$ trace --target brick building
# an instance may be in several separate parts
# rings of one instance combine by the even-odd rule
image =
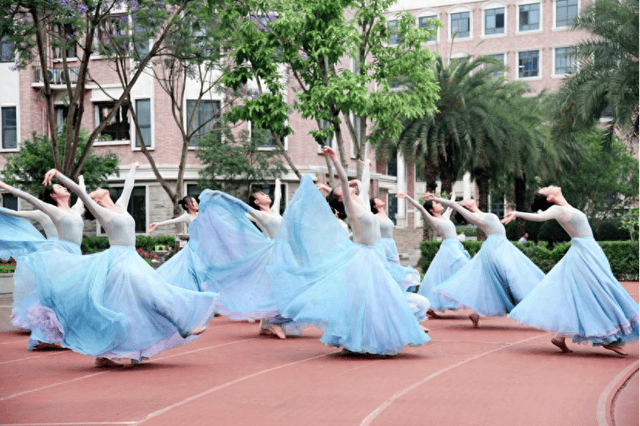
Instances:
[[[386,16],[393,26],[395,13],[408,11],[415,17],[417,26],[429,25],[430,18],[440,19],[443,25],[429,45],[447,60],[451,57],[493,55],[508,66],[507,78],[526,80],[535,92],[556,88],[573,65],[568,55],[568,48],[588,36],[584,33],[570,31],[571,22],[581,8],[580,0],[518,0],[496,1],[422,0],[399,0]],[[42,71],[35,62],[21,71],[11,71],[15,64],[10,60],[0,63],[0,93],[1,123],[0,168],[5,162],[4,157],[20,149],[20,142],[32,133],[49,134],[44,102],[38,98],[42,87]],[[133,213],[138,223],[138,231],[144,233],[151,222],[172,217],[172,206],[167,195],[156,181],[146,158],[141,152],[128,111],[122,107],[95,145],[95,151],[112,151],[120,158],[120,176],[112,176],[111,185],[114,189],[121,187],[130,162],[137,161],[141,163],[133,196]],[[170,103],[166,94],[151,76],[143,74],[132,90],[132,100],[141,124],[144,142],[151,151],[163,176],[170,181],[176,179],[182,140],[172,116]],[[412,228],[422,225],[422,219],[412,207],[408,209],[404,200],[397,200],[393,194],[404,192],[420,197],[426,185],[416,173],[414,165],[399,156],[391,161],[374,161],[373,194],[387,199],[390,216],[395,217],[398,226]],[[109,95],[117,97],[122,91],[115,74],[106,60],[96,56],[90,64],[90,75],[103,86],[87,85],[82,126],[92,131],[114,104]],[[301,173],[312,173],[322,180],[326,171],[325,158],[319,155],[319,147],[308,133],[316,124],[293,113],[288,121],[295,133],[286,138],[285,147]],[[62,68],[56,52],[52,52],[48,71],[60,96],[56,103],[56,115],[60,121],[66,115],[63,82],[57,69]],[[200,165],[193,149],[189,150],[185,178],[185,193],[194,194],[199,191],[196,184]],[[475,186],[466,174],[454,187],[456,193],[467,198],[475,194]],[[290,199],[298,186],[297,177],[290,171],[283,179],[285,200]],[[197,92],[197,81],[191,81],[186,88],[185,107]],[[23,203],[4,195],[3,206],[29,208]],[[212,92],[205,105],[224,103],[223,94]],[[501,200],[492,200],[492,209],[499,213],[504,204]],[[162,228],[153,233],[173,233],[172,229]],[[355,161],[350,160],[350,173],[355,175]],[[77,62],[71,58],[68,63],[72,69]],[[100,235],[100,229],[87,231]]]

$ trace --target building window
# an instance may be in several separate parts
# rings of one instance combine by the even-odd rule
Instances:
[[[572,25],[572,24],[578,13],[578,0],[556,0],[556,27],[564,27]]]
[[[198,184],[187,184],[186,196],[194,197],[194,198],[198,199],[200,194],[202,193],[202,189],[200,188]]]
[[[146,147],[150,147],[152,144],[151,117],[151,104],[150,99],[139,99],[135,101],[136,103],[136,116],[141,135],[143,140]],[[140,147],[140,141],[137,131],[136,134],[136,147]]]
[[[145,233],[147,228],[146,225],[146,186],[135,186],[132,191],[127,208],[127,212],[135,219],[135,233]],[[123,190],[122,186],[117,188],[110,188],[109,190],[112,200],[117,200],[122,194]],[[106,233],[103,229],[102,233]]]
[[[401,42],[400,38],[400,34],[396,31],[397,24],[397,20],[390,20],[387,25],[390,33],[390,39],[389,44],[392,45],[396,45],[400,43]]]
[[[538,30],[540,27],[540,3],[535,3],[533,4],[519,5],[519,31],[527,31]]]
[[[128,106],[122,105],[115,114],[109,121],[107,125],[100,134],[97,141],[126,141],[130,139],[130,125],[128,111]],[[95,123],[96,127],[105,121],[107,117],[115,105],[115,102],[102,102],[95,104]]]
[[[357,148],[360,144],[359,142],[361,138],[362,124],[362,117],[354,114],[352,117],[352,124],[356,137],[355,141],[352,137],[350,147],[351,153],[351,157],[355,159],[357,152]]]
[[[457,37],[458,38],[466,38],[470,37],[470,12],[462,12],[460,13],[455,13],[451,14],[451,38]]]
[[[539,51],[531,51],[519,52],[518,65],[519,78],[536,77],[539,75]]]
[[[14,44],[7,39],[3,38],[0,42],[0,63],[7,62],[15,62],[14,48]]]
[[[393,154],[395,155],[391,155],[387,162],[387,175],[397,177],[397,155]]]
[[[325,141],[325,146],[333,147],[333,135],[334,137],[333,125],[329,121],[322,119],[321,120],[321,125],[323,130],[329,128],[331,129],[331,135],[326,138]]]
[[[500,53],[500,54],[487,55],[495,59],[499,62],[504,65],[505,61],[505,55],[504,53]],[[496,77],[505,73],[501,70],[499,71],[497,71],[493,72],[493,76]]]
[[[252,139],[256,138],[260,138],[258,146],[258,148],[263,149],[273,149],[277,147],[277,144],[272,132],[268,130],[260,129],[257,132],[255,127],[252,122],[251,135]]]
[[[103,20],[97,28],[96,35],[94,39],[94,51],[99,54],[104,54],[110,51],[119,54],[123,54],[127,51],[129,38],[129,17],[125,14],[113,14]]]
[[[9,193],[3,193],[2,196],[2,207],[13,210],[17,211],[18,209],[18,199],[16,196]]]
[[[437,16],[433,15],[434,16],[429,16],[419,17],[418,20],[418,24],[419,28],[432,30],[434,26],[432,20],[437,19]],[[427,40],[430,41],[436,41],[436,34],[434,31],[434,34]]]
[[[187,100],[187,119],[190,123],[189,128],[189,132],[192,136],[190,142],[190,146],[194,146],[197,144],[197,140],[201,138],[206,134],[210,132],[215,128],[217,120],[220,116],[220,101],[208,100],[201,100],[199,102],[196,100]]]
[[[490,209],[491,213],[495,214],[499,217],[503,217],[505,213],[505,206],[504,199],[501,197],[491,197],[491,207]]]
[[[1,107],[2,131],[2,149],[17,149],[17,111],[16,107]]]
[[[570,57],[571,48],[567,47],[563,48],[555,48],[555,74],[558,75],[567,74],[576,70],[575,62],[571,56]]]
[[[138,58],[143,58],[147,56],[150,50],[150,46],[149,39],[145,37],[145,32],[143,27],[138,20],[134,20],[133,34],[136,41],[134,45],[136,53]]]
[[[388,209],[388,216],[396,226],[397,223],[398,203],[398,198],[397,200],[396,194],[388,194],[388,199],[387,203]]]
[[[505,8],[496,8],[492,9],[485,9],[485,35],[499,34],[503,34],[505,29]]]
[[[72,28],[68,25],[64,25],[54,24],[54,37],[55,39],[53,43],[58,45],[53,47],[53,59],[62,59],[62,55],[63,49],[59,46],[62,43],[70,45],[66,49],[66,58],[76,58],[76,44],[74,38],[74,32]]]

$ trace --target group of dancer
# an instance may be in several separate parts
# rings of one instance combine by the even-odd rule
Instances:
[[[457,203],[426,193],[424,207],[405,194],[397,194],[415,206],[444,241],[421,282],[417,271],[401,266],[393,235],[393,223],[384,212],[384,201],[369,197],[369,162],[365,163],[362,182],[350,182],[333,149],[326,147],[322,151],[334,164],[341,185],[334,188],[318,186],[306,175],[284,213],[280,214],[281,185],[277,180],[274,201],[262,191],[251,194],[249,204],[221,191],[204,190],[198,199],[186,196],[181,203],[186,212],[175,219],[150,224],[149,232],[159,226],[188,224],[189,242],[177,254],[155,270],[135,252],[135,222],[126,210],[138,165],[133,163],[121,197],[115,203],[103,187],[87,194],[82,178],[78,184],[54,169],[46,173],[41,199],[0,182],[0,188],[34,205],[36,212],[0,211],[0,258],[15,257],[16,261],[13,325],[31,332],[29,349],[58,346],[94,357],[96,366],[117,366],[122,358],[138,363],[166,349],[185,344],[203,332],[212,316],[217,313],[235,320],[260,320],[259,334],[272,334],[284,340],[313,324],[322,331],[321,342],[352,353],[394,356],[406,346],[422,346],[430,340],[422,321],[447,309],[474,309],[470,317],[477,328],[480,317],[508,315],[519,322],[558,333],[551,342],[567,353],[566,337],[580,343],[589,342],[623,355],[624,343],[638,339],[638,306],[613,276],[608,261],[592,235],[585,215],[567,204],[558,187],[543,188],[536,195],[532,213],[508,212],[504,224],[518,216],[530,220],[557,220],[572,237],[572,248],[547,276],[506,238],[505,229],[496,215],[480,212],[472,199]],[[489,236],[472,260],[459,241],[445,207],[457,212]],[[84,217],[95,217],[108,234],[110,249],[93,255],[80,254]],[[46,234],[46,239],[24,219],[38,220]],[[78,195],[78,202],[70,208],[70,190]]]

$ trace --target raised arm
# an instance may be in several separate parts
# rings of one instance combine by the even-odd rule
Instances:
[[[453,209],[449,207],[447,207],[447,208],[442,215],[442,217],[448,220],[450,220],[451,212],[452,214]],[[455,202],[456,196],[455,191],[452,190],[450,201]]]
[[[61,216],[61,212],[59,212],[57,207],[50,204],[46,203],[39,199],[28,193],[11,186],[3,182],[0,182],[0,189],[3,189],[11,194],[23,199],[33,205],[37,209],[48,215],[50,217],[57,220]]]
[[[135,162],[130,165],[130,170],[125,182],[122,194],[119,198],[115,203],[126,210],[128,206],[129,200],[134,186],[136,173],[137,169],[139,166],[139,162]]]
[[[476,216],[476,214],[459,205],[458,203],[448,200],[436,197],[434,194],[428,193],[424,195],[426,200],[436,201],[446,207],[449,207],[458,212],[468,221],[473,224],[477,226],[483,225],[482,221]]]
[[[155,229],[159,226],[165,226],[179,224],[183,223],[188,225],[190,222],[190,217],[189,213],[185,213],[175,218],[163,221],[151,223],[149,227],[149,233]]]
[[[352,221],[352,226],[354,220],[357,220],[357,216],[354,209],[354,202],[350,195],[350,188],[348,178],[346,173],[339,161],[335,152],[332,148],[325,146],[322,151],[321,154],[329,157],[332,161],[336,169],[336,172],[340,180],[343,193],[343,202],[347,215]]]
[[[79,196],[75,204],[73,205],[72,210],[81,215],[82,215],[84,208],[84,204],[81,198]],[[80,189],[84,192],[86,192],[86,188],[84,179],[83,175],[80,175],[78,179],[79,183],[78,185]]]
[[[278,178],[275,180],[275,184],[274,199],[271,207],[273,211],[280,215],[281,214],[280,209],[282,192],[281,187],[281,182]]]
[[[59,182],[72,191],[77,194],[87,208],[101,224],[106,229],[106,223],[113,217],[114,213],[110,210],[97,204],[81,187],[72,180],[55,169],[51,169],[45,176],[44,184],[49,184],[54,176]]]
[[[402,193],[399,193],[395,196],[398,198],[404,198],[415,207],[416,207],[432,227],[436,228],[436,219],[417,201],[406,194]]]
[[[501,222],[504,224],[506,224],[517,218],[520,218],[531,221],[539,222],[557,219],[562,215],[562,209],[558,206],[554,205],[546,210],[539,213],[528,213],[524,212],[512,211],[506,214],[505,215]]]
[[[35,220],[39,222],[46,217],[50,217],[42,212],[43,211],[37,210],[17,211],[9,209],[4,208],[0,208],[0,213],[5,214],[11,216],[23,218],[28,219]]]
[[[241,207],[246,213],[249,219],[255,221],[262,227],[266,228],[266,224],[262,217],[258,213],[255,209],[251,208],[250,206],[238,199],[222,191],[214,190],[211,193],[227,200]]]
[[[362,180],[360,186],[360,191],[358,196],[363,205],[369,207],[364,207],[370,209],[370,194],[369,196],[370,188],[370,172],[371,160],[367,159],[364,163],[362,176]]]

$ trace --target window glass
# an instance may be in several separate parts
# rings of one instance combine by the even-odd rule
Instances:
[[[463,12],[461,13],[455,13],[451,14],[451,37],[462,38],[470,37],[470,12]]]
[[[135,229],[136,233],[146,233],[146,186],[135,186],[132,191],[127,208],[128,213],[134,218],[136,224]],[[110,195],[113,201],[116,202],[123,192],[123,187],[109,188]],[[105,233],[104,228],[101,232]]]
[[[418,24],[419,28],[432,29],[433,29],[433,25],[431,21],[432,20],[437,18],[437,16],[433,15],[435,16],[429,16],[419,17],[418,22]],[[436,39],[436,35],[434,32],[434,35],[429,38],[428,41],[435,41]]]
[[[519,52],[519,61],[518,65],[520,78],[535,77],[539,75],[539,51],[534,51]]]
[[[519,5],[519,31],[528,31],[535,30],[539,29],[540,19],[540,6],[539,2],[534,4]]]
[[[504,25],[505,9],[503,8],[485,9],[485,34],[489,35],[492,34],[500,34],[504,33]]]
[[[571,48],[567,47],[563,48],[555,48],[555,74],[560,75],[569,73],[575,71],[575,61],[571,58],[570,54]]]
[[[396,45],[400,43],[400,35],[394,30],[396,30],[397,20],[391,20],[389,21],[388,22],[388,27],[391,33],[390,38],[389,44],[392,45]]]
[[[130,139],[130,124],[128,110],[128,106],[122,105],[111,119],[110,119],[98,138],[98,141],[126,141]],[[95,123],[96,127],[100,124],[105,121],[110,112],[115,107],[115,102],[101,102],[95,104]]]
[[[193,134],[189,145],[194,146],[198,143],[196,141],[215,128],[217,120],[220,115],[220,101],[208,100],[200,100],[200,103],[196,100],[187,100],[187,120],[191,120],[190,122],[189,133]]]
[[[570,26],[577,15],[578,11],[578,0],[556,0],[556,27],[561,27]]]
[[[16,196],[8,193],[3,193],[2,196],[2,207],[13,210],[18,210],[18,200]]]
[[[13,149],[17,148],[17,122],[16,107],[1,107],[2,131],[2,149]]]
[[[152,139],[151,126],[151,112],[150,99],[140,99],[136,101],[136,115],[142,138],[146,147],[151,146]],[[136,132],[136,147],[140,147],[140,141],[138,136]]]

